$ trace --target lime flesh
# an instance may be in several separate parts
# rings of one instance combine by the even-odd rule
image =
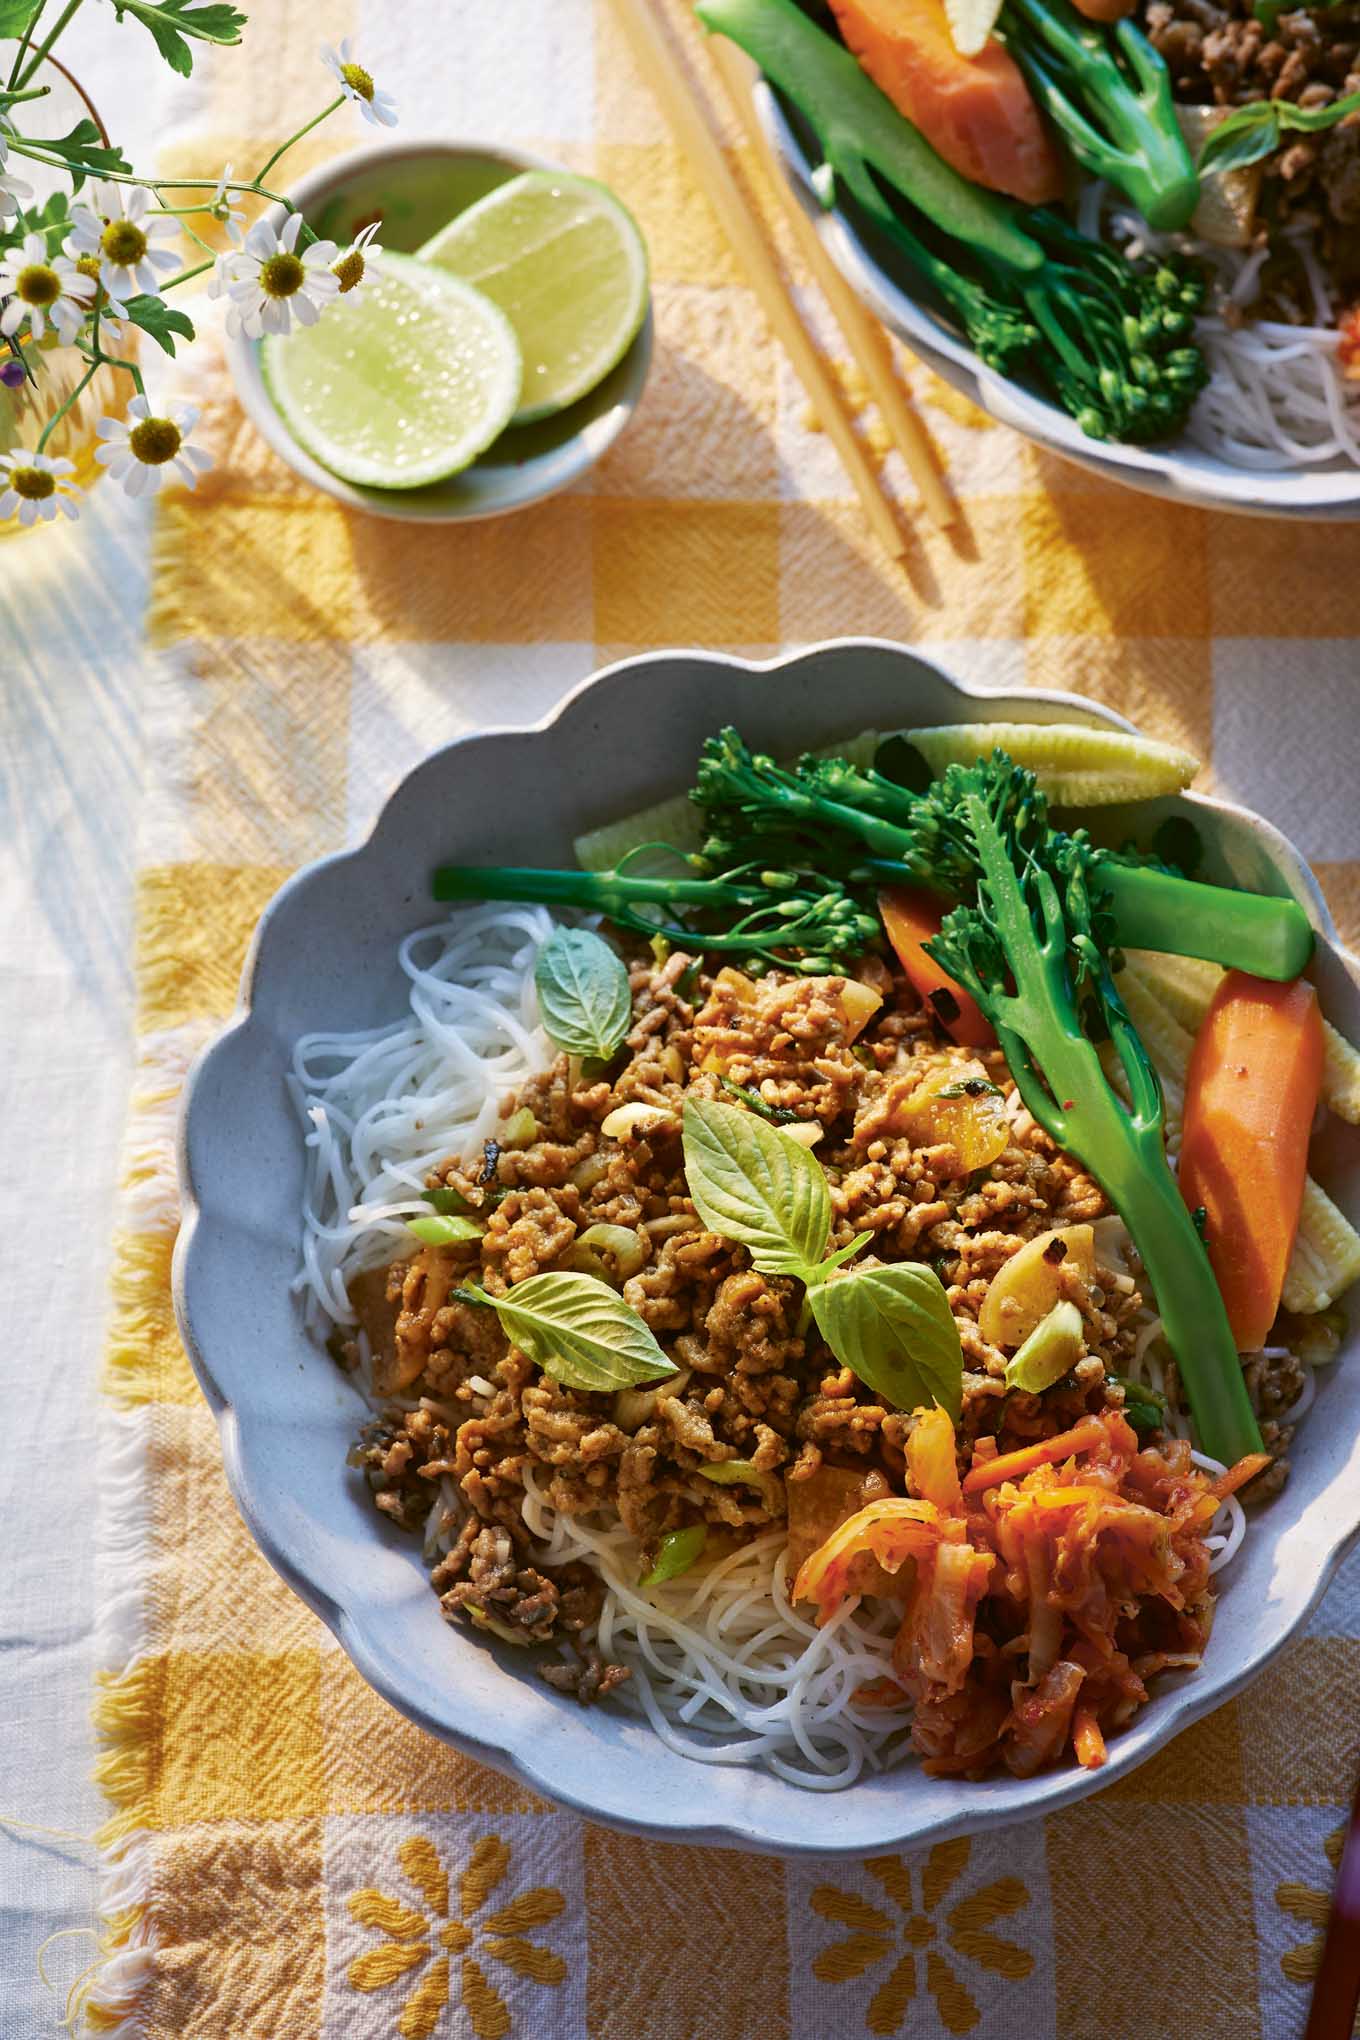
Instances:
[[[513,328],[498,306],[460,279],[405,255],[385,251],[354,303],[338,298],[315,325],[264,339],[260,367],[273,402],[298,443],[335,474],[357,485],[405,490],[445,479],[463,470],[500,435],[516,411],[524,368]]]
[[[515,424],[525,424],[557,413],[596,387],[620,360],[643,323],[648,301],[648,264],[644,242],[632,217],[607,188],[590,179],[551,172],[527,172],[507,182],[456,218],[422,247],[420,257],[477,287],[500,306],[515,328],[524,357],[524,383]]]

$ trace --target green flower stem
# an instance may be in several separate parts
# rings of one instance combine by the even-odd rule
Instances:
[[[195,230],[182,214],[176,215],[180,218],[182,231],[215,262],[217,258],[218,251]],[[204,207],[194,210],[206,210]]]
[[[268,159],[257,174],[256,184],[265,178],[284,155],[306,134],[316,127],[344,104],[345,95],[341,94],[315,117],[282,143]]]
[[[10,151],[26,156],[50,168],[103,182],[123,184],[154,192],[201,189],[216,191],[219,179],[210,177],[149,178],[141,175],[100,169],[53,154],[39,142],[18,135],[10,137]],[[226,192],[257,196],[282,207],[290,214],[298,211],[296,203],[285,195],[266,188],[259,181],[229,181],[224,188]]]
[[[84,0],[69,0],[67,4],[51,30],[18,77],[17,82],[21,87],[26,85],[49,53],[82,4]]]
[[[31,42],[32,35],[45,9],[46,0],[40,0],[37,9],[27,24],[19,41],[8,81],[10,88],[14,88]]]
[[[215,266],[216,258],[215,253],[211,260],[193,266],[180,272],[159,287],[162,295],[211,269]]]
[[[50,436],[62,419],[66,415],[86,389],[100,365],[100,357],[96,354],[95,358],[89,360],[89,365],[85,373],[66,399],[47,422],[40,436],[35,449],[37,453],[43,452]]]

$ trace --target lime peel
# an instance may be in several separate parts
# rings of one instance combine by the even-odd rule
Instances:
[[[506,182],[458,216],[422,247],[420,258],[463,279],[493,298],[509,318],[519,338],[525,362],[524,389],[513,423],[524,424],[556,414],[597,387],[622,358],[645,319],[649,295],[647,252],[634,219],[613,193],[592,178],[547,171],[528,171]]]

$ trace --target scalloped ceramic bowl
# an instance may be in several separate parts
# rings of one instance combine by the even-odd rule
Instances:
[[[440,860],[561,864],[579,830],[638,809],[688,784],[701,739],[731,720],[756,744],[787,753],[853,733],[967,719],[1085,720],[1129,727],[1107,710],[1061,693],[990,694],[966,688],[912,652],[890,644],[850,640],[763,665],[705,653],[672,652],[622,662],[582,684],[544,724],[469,736],[435,753],[407,777],[360,848],[314,863],[286,883],[263,916],[248,959],[239,1011],[198,1065],[188,1089],[180,1155],[184,1211],[173,1276],[180,1325],[201,1385],[218,1419],[228,1480],[264,1555],[328,1625],[369,1683],[423,1729],[589,1816],[642,1834],[784,1852],[863,1852],[993,1826],[1046,1812],[1119,1778],[1248,1682],[1306,1619],[1360,1520],[1360,1338],[1321,1381],[1285,1493],[1259,1518],[1231,1570],[1203,1672],[1166,1685],[1095,1774],[1068,1769],[1029,1780],[931,1781],[909,1764],[834,1794],[807,1794],[760,1770],[700,1765],[665,1749],[643,1722],[613,1707],[583,1710],[515,1665],[516,1652],[484,1643],[444,1623],[415,1545],[380,1517],[344,1458],[363,1414],[359,1396],[303,1327],[289,1285],[298,1255],[302,1144],[283,1081],[293,1039],[310,1028],[363,1028],[397,1016],[404,1004],[395,951],[401,936],[432,918],[426,874]],[[1206,841],[1208,873],[1301,901],[1320,934],[1315,973],[1331,1018],[1360,1040],[1360,972],[1340,950],[1323,900],[1302,859],[1271,826],[1239,810],[1190,796],[1158,806],[1193,813]],[[1360,1213],[1360,1137],[1340,1126],[1322,1172],[1343,1205]],[[1127,818],[1105,810],[1116,841]]]
[[[834,262],[872,311],[943,379],[989,414],[1045,449],[1104,478],[1170,501],[1255,515],[1319,521],[1346,521],[1360,518],[1360,470],[1348,462],[1282,472],[1258,472],[1235,466],[1182,440],[1151,449],[1091,441],[1063,409],[985,367],[955,329],[915,300],[891,252],[839,205],[827,213],[811,191],[814,162],[771,87],[762,78],[752,85],[755,109],[795,192]]]

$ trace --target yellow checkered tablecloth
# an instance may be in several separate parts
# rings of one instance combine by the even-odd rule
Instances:
[[[361,835],[397,778],[432,747],[480,723],[533,721],[595,664],[641,648],[691,644],[759,654],[830,635],[867,632],[918,643],[977,683],[1079,688],[1202,754],[1209,784],[1270,812],[1314,859],[1343,925],[1360,934],[1360,811],[1353,794],[1360,528],[1288,528],[1155,504],[1042,458],[914,366],[911,383],[967,511],[952,539],[919,522],[903,570],[875,556],[843,478],[612,30],[603,0],[509,0],[485,9],[282,0],[251,20],[246,50],[205,61],[198,133],[166,166],[255,160],[316,96],[315,43],[350,30],[411,131],[492,134],[596,171],[635,209],[653,253],[658,347],[637,422],[585,485],[509,523],[449,531],[365,521],[301,486],[244,424],[220,361],[199,371],[212,476],[160,502],[142,729],[147,787],[140,856],[137,970],[140,1074],[127,1141],[105,1401],[101,1566],[103,1782],[116,1807],[104,1846],[110,1959],[95,1995],[94,2021],[151,2040],[427,2040],[439,2035],[688,2040],[974,2035],[977,2040],[1183,2040],[1184,2034],[1294,2040],[1360,1749],[1360,1562],[1348,1565],[1308,1633],[1252,1688],[1115,1789],[1051,1820],[914,1854],[822,1865],[652,1845],[593,1828],[425,1738],[379,1701],[255,1551],[226,1495],[214,1427],[178,1346],[166,1287],[176,1214],[171,1143],[176,1096],[189,1058],[229,1010],[254,918],[288,871]]]

